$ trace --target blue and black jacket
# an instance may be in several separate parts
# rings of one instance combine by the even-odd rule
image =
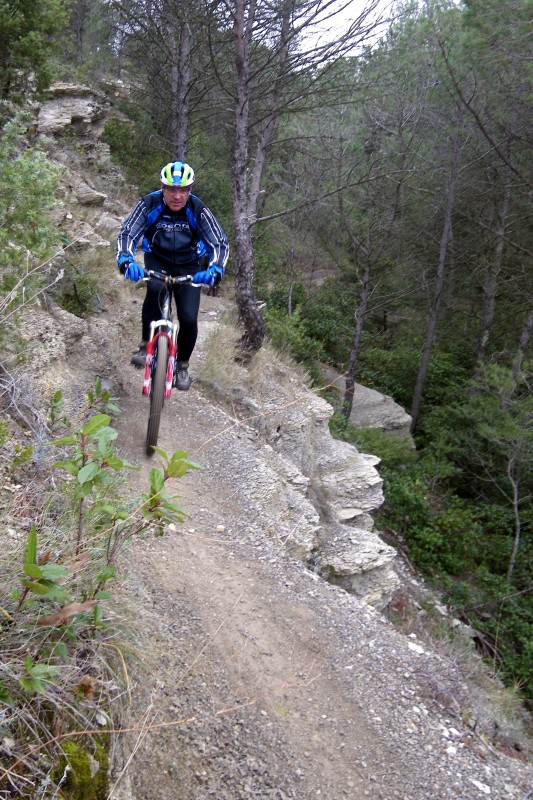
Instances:
[[[144,252],[153,254],[161,263],[161,267],[167,269],[169,274],[182,275],[198,270],[198,247],[202,241],[209,256],[209,265],[217,265],[225,269],[229,255],[229,247],[226,235],[209,208],[195,194],[190,194],[185,207],[174,213],[164,202],[162,190],[157,190],[142,197],[120,227],[117,240],[117,261],[119,265],[133,258],[140,240],[142,239],[141,247]]]

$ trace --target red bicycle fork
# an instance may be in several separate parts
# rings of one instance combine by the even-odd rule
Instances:
[[[165,330],[152,336],[146,346],[146,353],[145,372],[142,393],[149,396],[151,390],[152,370],[152,366],[155,354],[157,341],[161,337],[167,338],[168,342],[168,351],[166,375],[165,388],[165,397],[171,396],[172,387],[176,365],[177,348],[176,344],[177,332],[177,327],[173,326],[172,334]]]

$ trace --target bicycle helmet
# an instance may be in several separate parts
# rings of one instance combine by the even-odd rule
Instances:
[[[190,187],[194,182],[194,172],[191,166],[181,161],[176,161],[166,164],[161,171],[160,180],[163,185],[168,186],[175,186]]]

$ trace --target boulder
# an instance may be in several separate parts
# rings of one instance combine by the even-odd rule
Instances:
[[[354,388],[354,397],[352,411],[350,417],[350,423],[359,428],[375,428],[399,435],[410,435],[411,416],[390,397],[370,388],[357,383]]]
[[[102,206],[108,197],[105,193],[99,192],[88,184],[80,181],[75,190],[75,195],[78,203],[83,206]]]
[[[401,436],[410,436],[411,417],[404,409],[390,397],[369,387],[356,383],[354,387],[354,396],[352,409],[349,422],[357,428],[374,428]],[[341,397],[345,390],[345,377],[327,365],[322,365],[322,373],[328,386],[336,389]]]

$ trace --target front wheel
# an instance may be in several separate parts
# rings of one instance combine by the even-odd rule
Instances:
[[[154,455],[153,447],[157,445],[161,416],[164,403],[168,356],[168,339],[164,336],[159,336],[157,344],[155,368],[152,375],[150,398],[150,408],[148,422],[146,442],[146,451],[148,455]]]

